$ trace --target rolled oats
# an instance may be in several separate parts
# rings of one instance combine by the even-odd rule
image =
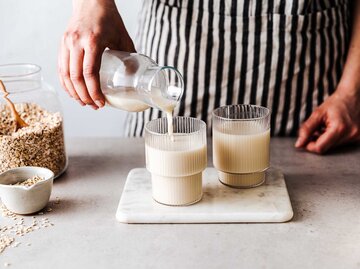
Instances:
[[[12,184],[12,185],[21,186],[29,187],[37,183],[38,182],[42,181],[45,179],[42,177],[38,176],[34,176],[34,177],[27,179],[25,181],[14,183],[16,184]]]
[[[34,166],[45,167],[52,170],[56,176],[63,171],[66,165],[66,157],[64,141],[63,126],[63,122],[60,113],[50,113],[36,104],[28,103],[22,103],[14,105],[19,114],[30,126],[24,127],[15,131],[16,127],[16,123],[11,114],[10,110],[4,105],[0,106],[0,173],[9,169],[24,166]]]

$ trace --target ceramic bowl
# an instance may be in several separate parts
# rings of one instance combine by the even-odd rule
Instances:
[[[0,174],[0,198],[7,209],[17,214],[31,214],[41,210],[47,205],[51,194],[53,184],[54,174],[52,171],[46,168],[38,167],[20,167],[18,168],[11,169]],[[40,181],[29,187],[17,185],[11,185],[18,182],[22,182],[29,178],[35,177],[33,176],[39,176],[44,178],[44,180]]]

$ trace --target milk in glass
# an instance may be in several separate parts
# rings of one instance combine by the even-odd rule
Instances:
[[[219,180],[224,184],[235,187],[253,187],[262,184],[265,179],[265,170],[269,167],[270,159],[270,129],[268,125],[268,114],[263,115],[258,111],[251,111],[255,109],[262,111],[260,107],[253,107],[250,105],[232,105],[234,106],[223,107],[214,112],[213,129],[213,159],[214,167],[218,170]]]
[[[148,123],[145,129],[146,166],[152,177],[152,182],[153,198],[157,201],[169,205],[188,205],[196,202],[200,200],[202,196],[202,171],[206,168],[207,162],[206,131],[206,124],[197,119],[182,117],[175,117],[174,122],[176,129],[172,139],[168,134],[163,134],[166,127],[164,123],[166,119],[158,119]],[[194,126],[193,122],[201,122],[201,126]]]
[[[207,162],[206,149],[206,145],[198,144],[194,143],[194,147],[189,150],[187,141],[182,141],[181,137],[176,137],[171,146],[166,149],[161,149],[161,144],[154,147],[146,145],[146,162],[147,169],[151,172],[152,176],[153,198],[158,201],[167,201],[166,204],[175,204],[180,205],[193,203],[200,199],[202,195],[202,172],[206,166]]]

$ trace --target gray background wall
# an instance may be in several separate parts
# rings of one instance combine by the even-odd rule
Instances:
[[[52,85],[58,92],[63,108],[65,120],[66,136],[121,136],[126,114],[125,112],[109,108],[94,111],[90,108],[83,108],[70,98],[63,91],[58,80],[56,71],[57,61],[57,53],[61,36],[65,29],[69,18],[72,12],[72,0],[0,0],[0,64],[25,62],[36,63],[42,67],[44,79]],[[137,14],[141,5],[142,0],[117,0],[117,6],[131,35],[134,36],[136,32]]]

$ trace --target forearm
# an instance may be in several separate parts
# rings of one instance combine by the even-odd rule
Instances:
[[[352,97],[360,97],[360,0],[356,0],[356,3],[354,3],[353,17],[352,30],[350,42],[346,61],[344,67],[341,79],[336,92],[343,94],[348,95]]]

